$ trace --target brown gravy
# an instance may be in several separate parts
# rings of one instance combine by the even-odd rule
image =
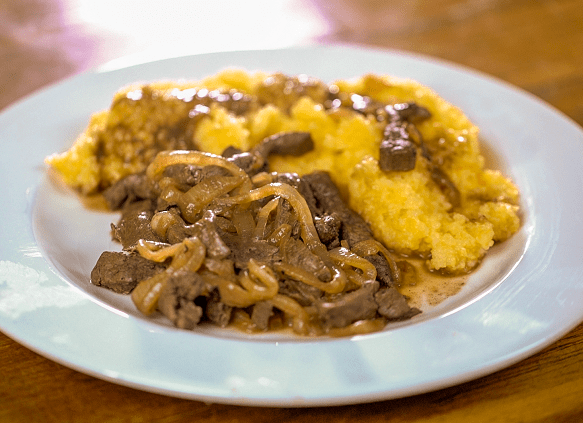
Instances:
[[[406,258],[407,262],[415,268],[416,272],[416,277],[408,277],[405,273],[402,283],[396,288],[404,295],[409,298],[409,304],[422,310],[435,306],[439,304],[446,299],[458,293],[463,287],[469,278],[469,274],[457,275],[442,275],[438,273],[428,271],[424,265],[422,259]]]

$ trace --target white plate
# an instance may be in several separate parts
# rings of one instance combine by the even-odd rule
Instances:
[[[408,54],[341,47],[314,47],[271,51],[249,51],[176,58],[128,67],[85,73],[44,90],[4,111],[0,116],[1,199],[0,224],[0,330],[42,355],[72,368],[117,383],[164,394],[206,401],[247,405],[292,406],[330,405],[374,401],[421,393],[464,382],[506,367],[549,345],[583,320],[583,235],[582,231],[583,133],[580,128],[547,105],[522,91],[480,74],[449,64]],[[43,158],[53,152],[66,150],[87,123],[91,113],[107,107],[116,89],[132,81],[171,78],[197,79],[229,66],[294,74],[305,73],[327,80],[355,77],[369,72],[413,78],[435,89],[441,96],[462,108],[482,130],[482,140],[504,160],[499,166],[519,185],[525,221],[518,235],[495,249],[461,293],[413,321],[390,327],[384,332],[345,339],[296,340],[279,336],[257,338],[225,330],[183,331],[137,316],[125,298],[91,286],[87,279],[101,250],[117,248],[110,243],[108,229],[115,216],[91,212],[83,208],[77,199],[47,179]]]

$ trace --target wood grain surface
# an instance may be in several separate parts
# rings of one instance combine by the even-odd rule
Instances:
[[[176,47],[187,33],[175,29],[187,24],[179,19],[191,19],[173,9],[187,8],[205,22],[185,45],[191,53],[231,49],[228,47],[273,48],[309,42],[356,44],[403,50],[433,56],[485,72],[536,95],[583,125],[583,0],[443,0],[406,2],[375,0],[286,0],[234,2],[155,1],[25,0],[0,0],[0,109],[46,85],[118,57],[141,52],[155,45]],[[426,394],[378,403],[325,408],[295,409],[262,408],[206,404],[148,393],[106,382],[75,371],[44,358],[0,333],[0,422],[151,422],[320,422],[579,422],[583,421],[583,324],[555,343],[515,365],[488,376],[461,385]]]

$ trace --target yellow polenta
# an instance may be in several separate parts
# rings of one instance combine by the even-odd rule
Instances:
[[[333,113],[309,97],[300,97],[288,111],[269,104],[238,116],[217,104],[210,105],[204,119],[199,120],[186,132],[199,149],[218,154],[231,145],[247,151],[266,137],[282,131],[307,131],[311,133],[316,148],[300,157],[273,156],[270,160],[271,170],[304,174],[316,170],[325,170],[329,172],[352,209],[360,213],[370,225],[376,237],[397,253],[425,256],[429,268],[453,273],[471,270],[494,243],[508,238],[519,229],[519,194],[515,185],[498,171],[485,168],[478,141],[478,130],[460,110],[442,99],[430,89],[414,81],[385,76],[366,75],[355,80],[334,82],[341,90],[367,96],[386,104],[414,102],[428,109],[432,116],[416,126],[431,153],[433,164],[437,163],[459,190],[462,202],[455,208],[431,178],[427,159],[418,153],[415,169],[404,172],[384,172],[378,166],[379,149],[384,127],[375,118],[356,113]],[[67,152],[47,157],[47,163],[57,170],[68,184],[86,194],[100,191],[125,175],[142,171],[163,146],[161,139],[172,135],[171,128],[182,124],[180,119],[191,105],[183,101],[190,89],[235,89],[253,96],[267,74],[246,72],[241,70],[227,70],[201,81],[180,83],[164,82],[126,87],[116,94],[110,110],[96,113],[85,130]],[[135,94],[150,96],[138,106],[125,100]]]

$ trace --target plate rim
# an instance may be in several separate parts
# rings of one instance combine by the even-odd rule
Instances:
[[[381,389],[357,392],[353,395],[330,394],[328,397],[307,395],[302,398],[294,396],[288,398],[248,397],[241,396],[236,393],[232,395],[218,395],[187,392],[183,389],[173,389],[166,386],[154,386],[142,380],[136,375],[132,378],[125,375],[103,372],[86,363],[77,362],[59,353],[52,352],[39,344],[30,334],[23,335],[18,326],[4,316],[0,307],[0,330],[13,339],[30,349],[52,360],[81,372],[115,383],[162,394],[205,401],[247,405],[293,407],[297,406],[336,405],[366,402],[395,398],[426,392],[465,382],[486,375],[515,363],[537,352],[559,339],[583,320],[583,311],[577,319],[572,319],[562,325],[560,330],[556,330],[543,338],[533,340],[524,350],[512,352],[485,365],[475,367],[455,375],[427,378],[413,386],[402,386],[399,390]],[[156,63],[160,64],[212,55],[216,58],[228,55],[250,55],[277,52],[284,55],[288,52],[295,54],[310,51],[324,52],[330,55],[346,52],[359,55],[379,55],[387,58],[398,58],[428,63],[432,66],[451,70],[480,79],[486,79],[491,84],[502,87],[534,103],[577,131],[581,134],[581,129],[574,121],[543,101],[521,89],[471,69],[437,59],[405,52],[388,50],[366,49],[348,46],[318,47],[311,46],[269,50],[265,51],[221,52],[176,57],[157,60]],[[91,75],[112,75],[113,70],[104,70],[100,67],[56,83],[35,92],[0,112],[0,121],[26,108],[42,95],[67,87]],[[24,200],[26,208],[17,221],[31,220],[38,183],[38,173],[35,178],[28,178]],[[362,337],[354,337],[348,340],[332,340],[324,342],[307,341],[304,345],[323,344],[346,344],[351,342],[356,344],[387,337],[386,332]],[[43,257],[38,256],[39,251],[33,249],[29,257],[21,251],[21,262],[36,270],[48,270]],[[133,329],[147,332],[153,330],[149,325],[118,314],[99,305],[100,312],[116,315],[116,320],[125,319],[137,327]],[[48,266],[50,283],[59,286],[70,283],[55,270]],[[73,288],[71,295],[77,296],[80,303],[94,303],[93,299],[79,289],[77,293]],[[155,62],[133,64],[131,67],[138,70]],[[214,340],[210,343],[231,344],[233,340]],[[528,242],[532,242],[537,233],[528,233]],[[400,333],[406,329],[397,328],[390,333]],[[0,278],[0,294],[3,294],[3,280]],[[246,345],[257,345],[257,341],[248,341]],[[170,330],[174,334],[181,338],[182,333]],[[22,193],[18,193],[19,197],[22,206]],[[0,129],[0,139],[4,130]],[[444,320],[446,316],[434,320]],[[31,226],[26,229],[32,231]]]

